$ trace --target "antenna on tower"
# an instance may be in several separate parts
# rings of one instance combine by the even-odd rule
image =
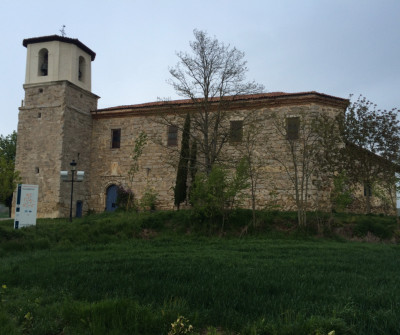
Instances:
[[[63,25],[62,26],[62,27],[59,31],[61,32],[61,36],[64,37],[66,36],[65,27],[67,26]]]

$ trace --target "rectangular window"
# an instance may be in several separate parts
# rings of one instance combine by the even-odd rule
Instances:
[[[229,136],[230,142],[237,143],[237,142],[241,142],[243,137],[243,121],[230,121],[230,132]]]
[[[290,140],[296,140],[299,138],[299,134],[300,118],[298,117],[291,117],[286,119],[287,125],[287,139]]]
[[[171,126],[168,126],[168,134],[167,145],[170,146],[177,146],[178,134],[178,127],[173,125],[169,125]]]
[[[366,198],[367,194],[370,198],[372,195],[372,190],[371,185],[367,184],[366,182],[364,185],[364,195]]]
[[[121,130],[122,129],[112,129],[112,141],[111,148],[120,148]]]

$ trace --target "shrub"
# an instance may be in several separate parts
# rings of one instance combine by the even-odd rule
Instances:
[[[142,210],[148,210],[153,211],[156,209],[156,205],[158,196],[158,193],[153,188],[149,187],[147,187],[144,194],[141,199],[139,205]]]
[[[135,200],[134,195],[131,189],[130,188],[126,188],[122,185],[119,185],[117,191],[117,200],[116,205],[117,203],[118,208],[123,209],[127,209],[127,210],[132,208],[137,210],[137,206],[135,204]]]
[[[394,226],[392,225],[385,224],[384,220],[380,220],[377,216],[374,220],[370,219],[363,219],[358,222],[354,228],[354,234],[357,236],[362,237],[366,236],[368,232],[369,232],[378,237],[382,239],[389,239],[393,236],[394,232]]]

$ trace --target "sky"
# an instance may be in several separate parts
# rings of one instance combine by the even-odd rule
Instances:
[[[77,38],[96,53],[96,58],[92,64],[92,92],[100,96],[98,108],[135,104],[155,101],[159,98],[179,99],[167,81],[170,77],[169,68],[175,66],[178,61],[176,52],[190,50],[189,43],[193,38],[193,29],[204,30],[211,36],[244,52],[248,68],[247,79],[263,84],[266,92],[284,91],[289,93],[311,91],[347,98],[352,94],[356,97],[362,94],[382,109],[400,108],[400,0],[246,0],[144,0],[68,0],[62,1],[0,0],[0,28],[2,32],[0,98],[0,135],[6,136],[18,127],[18,108],[24,98],[23,84],[25,79],[26,48],[22,46],[22,39],[58,34],[64,24],[66,37]]]

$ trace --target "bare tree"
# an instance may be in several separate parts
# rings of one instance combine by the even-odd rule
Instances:
[[[169,70],[172,78],[169,82],[179,95],[191,100],[195,109],[191,116],[191,139],[197,143],[197,149],[199,156],[203,159],[204,169],[208,175],[211,171],[212,167],[221,157],[222,148],[229,139],[229,124],[227,120],[227,111],[228,107],[238,95],[242,95],[258,93],[263,90],[263,86],[252,82],[245,82],[245,76],[247,69],[244,53],[229,45],[225,45],[214,38],[209,37],[205,31],[194,30],[194,41],[190,42],[191,53],[183,52],[178,52],[179,63]]]
[[[273,114],[273,124],[276,131],[283,146],[278,150],[272,145],[269,146],[269,152],[272,157],[283,169],[293,187],[294,194],[294,198],[298,214],[298,226],[306,226],[306,212],[308,208],[308,201],[312,178],[319,166],[317,160],[317,154],[321,148],[319,144],[319,136],[314,130],[312,124],[314,118],[318,117],[317,113],[314,115],[308,115],[302,113],[295,116],[285,115],[283,117]]]
[[[241,143],[236,147],[241,156],[247,161],[249,183],[250,187],[250,193],[252,212],[252,222],[254,227],[256,224],[256,211],[257,189],[261,179],[266,177],[264,169],[267,164],[268,156],[266,150],[268,139],[263,133],[263,129],[265,125],[257,116],[258,113],[252,112],[245,127]]]

